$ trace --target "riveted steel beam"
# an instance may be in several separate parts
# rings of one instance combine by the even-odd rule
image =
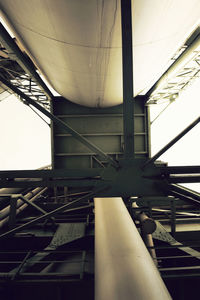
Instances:
[[[195,175],[187,174],[188,175],[182,174],[184,175],[170,175],[168,179],[167,177],[168,182],[173,183],[195,183],[200,182],[200,174]]]
[[[159,167],[160,170],[162,174],[187,174],[200,173],[200,166],[166,166],[164,167]]]
[[[0,178],[4,179],[23,178],[47,178],[51,179],[56,178],[84,178],[98,178],[103,170],[100,168],[94,168],[92,169],[65,169],[45,170],[18,170],[4,171],[0,171]]]
[[[55,180],[47,179],[47,180],[40,178],[41,179],[31,180],[0,180],[0,188],[17,187],[27,188],[30,187],[57,187],[55,186],[64,187],[66,186],[71,187],[94,187],[99,181],[100,180],[84,179],[73,179],[53,179]]]

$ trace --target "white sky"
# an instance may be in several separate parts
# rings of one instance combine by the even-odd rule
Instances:
[[[13,95],[4,100],[0,104],[0,134],[1,138],[0,155],[0,170],[34,169],[51,164],[50,130],[48,125],[40,118],[26,105],[25,105]]]
[[[200,80],[198,79],[190,86],[184,91],[181,94],[161,115],[152,125],[151,129],[152,156],[156,153],[171,140],[198,117],[200,116]],[[168,165],[200,165],[200,124],[198,124],[180,140],[159,158],[161,160],[168,163]],[[159,109],[159,105],[155,105],[151,107],[151,115],[152,121],[157,114]],[[198,190],[200,193],[200,182],[195,184],[188,184],[187,186],[192,189]]]

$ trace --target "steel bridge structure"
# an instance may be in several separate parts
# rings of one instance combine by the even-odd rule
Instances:
[[[171,166],[159,160],[160,156],[168,150],[200,122],[200,116],[184,129],[155,155],[151,156],[149,105],[168,99],[176,98],[182,88],[188,85],[192,78],[199,75],[199,53],[195,53],[195,68],[191,62],[188,68],[184,65],[184,72],[179,70],[176,77],[177,81],[163,86],[164,76],[172,72],[175,66],[200,39],[199,27],[186,43],[172,65],[146,93],[134,97],[133,74],[133,54],[131,0],[121,0],[121,11],[123,104],[102,108],[84,106],[74,103],[62,96],[54,96],[50,90],[38,74],[36,65],[10,35],[2,23],[0,27],[0,91],[3,99],[12,93],[27,105],[49,118],[52,140],[52,166],[37,170],[24,170],[0,171],[0,293],[3,300],[46,299],[52,300],[73,299],[159,299],[197,299],[200,276],[200,242],[199,235],[200,205],[200,193],[180,185],[184,183],[200,183],[200,166]],[[3,1],[0,1],[3,10]]]

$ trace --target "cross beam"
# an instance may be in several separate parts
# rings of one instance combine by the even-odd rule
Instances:
[[[64,211],[65,209],[69,209],[68,212],[71,209],[74,210],[74,208],[81,204],[87,199],[94,198],[92,197],[99,195],[97,194],[104,190],[107,188],[101,189],[103,188],[99,189],[93,189],[95,190],[69,203],[65,204],[62,206],[54,210],[44,214],[24,224],[10,230],[0,235],[0,239],[3,238],[5,238],[12,235],[39,222],[39,221],[43,221],[50,218],[54,216],[60,212]]]

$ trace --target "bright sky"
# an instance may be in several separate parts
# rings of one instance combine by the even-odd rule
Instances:
[[[198,79],[190,86],[184,91],[181,94],[161,115],[152,125],[151,128],[152,156],[156,153],[177,135],[197,118],[200,116],[200,80]],[[170,165],[200,165],[200,124],[198,124],[180,140],[172,147],[160,157],[160,160],[166,162]],[[159,105],[155,105],[151,107],[151,115],[152,121],[158,113]],[[200,183],[195,184],[188,184],[187,186],[192,189],[198,190],[200,193]]]
[[[0,134],[1,138],[0,157],[0,170],[35,169],[51,164],[51,155],[50,132],[49,126],[26,105],[25,105],[13,95],[4,100],[0,104]]]

